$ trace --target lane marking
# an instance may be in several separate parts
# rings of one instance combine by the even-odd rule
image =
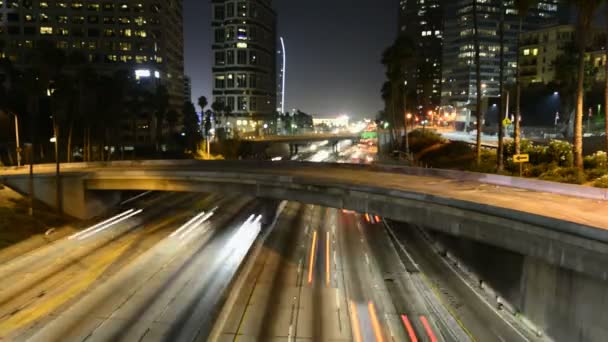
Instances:
[[[372,326],[376,340],[376,342],[382,342],[384,341],[381,328],[376,312],[374,305],[370,300],[368,303],[368,308],[372,325]],[[435,342],[437,341],[433,341],[431,342]]]
[[[316,229],[313,233],[313,238],[311,248],[310,260],[309,264],[308,281],[309,284],[312,284],[313,276],[314,263],[316,250],[317,237],[317,233]]]
[[[367,264],[370,265],[370,261],[369,257],[367,253],[364,254],[365,258]]]
[[[401,318],[407,332],[410,339],[410,342],[418,342],[415,332],[411,323],[406,315],[401,315]]]
[[[351,312],[351,317],[353,333],[353,338],[355,342],[362,342],[361,328],[360,326],[359,319],[357,311],[357,307],[353,301],[350,302]]]
[[[297,272],[299,274],[302,272],[303,262],[301,257],[298,263],[298,267]]]
[[[330,234],[328,231],[326,234],[326,283],[329,288],[330,285]]]
[[[426,318],[427,317],[421,316],[419,317],[431,342],[437,342],[437,339],[434,334]]]

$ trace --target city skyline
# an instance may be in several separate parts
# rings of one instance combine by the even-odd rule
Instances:
[[[340,0],[329,4],[319,0],[297,3],[284,0],[275,0],[273,5],[278,15],[278,36],[284,36],[289,52],[290,68],[286,86],[288,111],[295,108],[322,116],[330,116],[338,114],[348,114],[354,117],[371,117],[384,107],[379,93],[385,76],[380,61],[382,52],[394,39],[397,32],[398,2],[385,0],[380,3],[370,3],[363,0],[350,1]],[[210,46],[212,41],[210,4],[205,1],[184,0],[184,21],[186,75],[192,77],[193,100],[203,95],[212,99],[212,78],[211,74],[212,54]],[[320,84],[335,90],[331,93],[324,91]],[[328,39],[327,32],[333,32],[334,36]],[[319,7],[324,9],[320,14]]]

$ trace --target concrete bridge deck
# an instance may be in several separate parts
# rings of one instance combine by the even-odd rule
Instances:
[[[189,191],[212,192],[239,192],[260,197],[284,199],[371,213],[494,245],[530,256],[541,258],[555,265],[594,275],[603,279],[608,279],[608,207],[605,190],[533,181],[511,180],[507,177],[468,173],[466,177],[440,177],[414,174],[434,172],[410,168],[281,162],[237,162],[157,161],[153,162],[119,162],[107,164],[74,164],[64,166],[62,178],[65,190],[64,201],[96,202],[98,209],[100,200],[95,201],[95,194],[108,193],[127,190]],[[5,184],[26,192],[27,169],[4,169],[0,178]],[[46,178],[45,193],[52,201],[53,166],[40,166],[36,168],[36,184]],[[516,187],[496,185],[510,183]],[[546,189],[542,193],[531,189]]]

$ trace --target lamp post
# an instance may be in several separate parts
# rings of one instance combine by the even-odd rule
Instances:
[[[17,166],[20,167],[21,165],[21,150],[20,145],[19,126],[19,120],[17,114],[13,113],[14,117],[15,127],[16,149],[17,161]]]

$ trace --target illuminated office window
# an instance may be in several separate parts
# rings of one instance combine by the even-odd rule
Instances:
[[[53,28],[51,27],[47,27],[43,26],[41,27],[40,28],[40,34],[43,35],[52,35],[53,33]]]

